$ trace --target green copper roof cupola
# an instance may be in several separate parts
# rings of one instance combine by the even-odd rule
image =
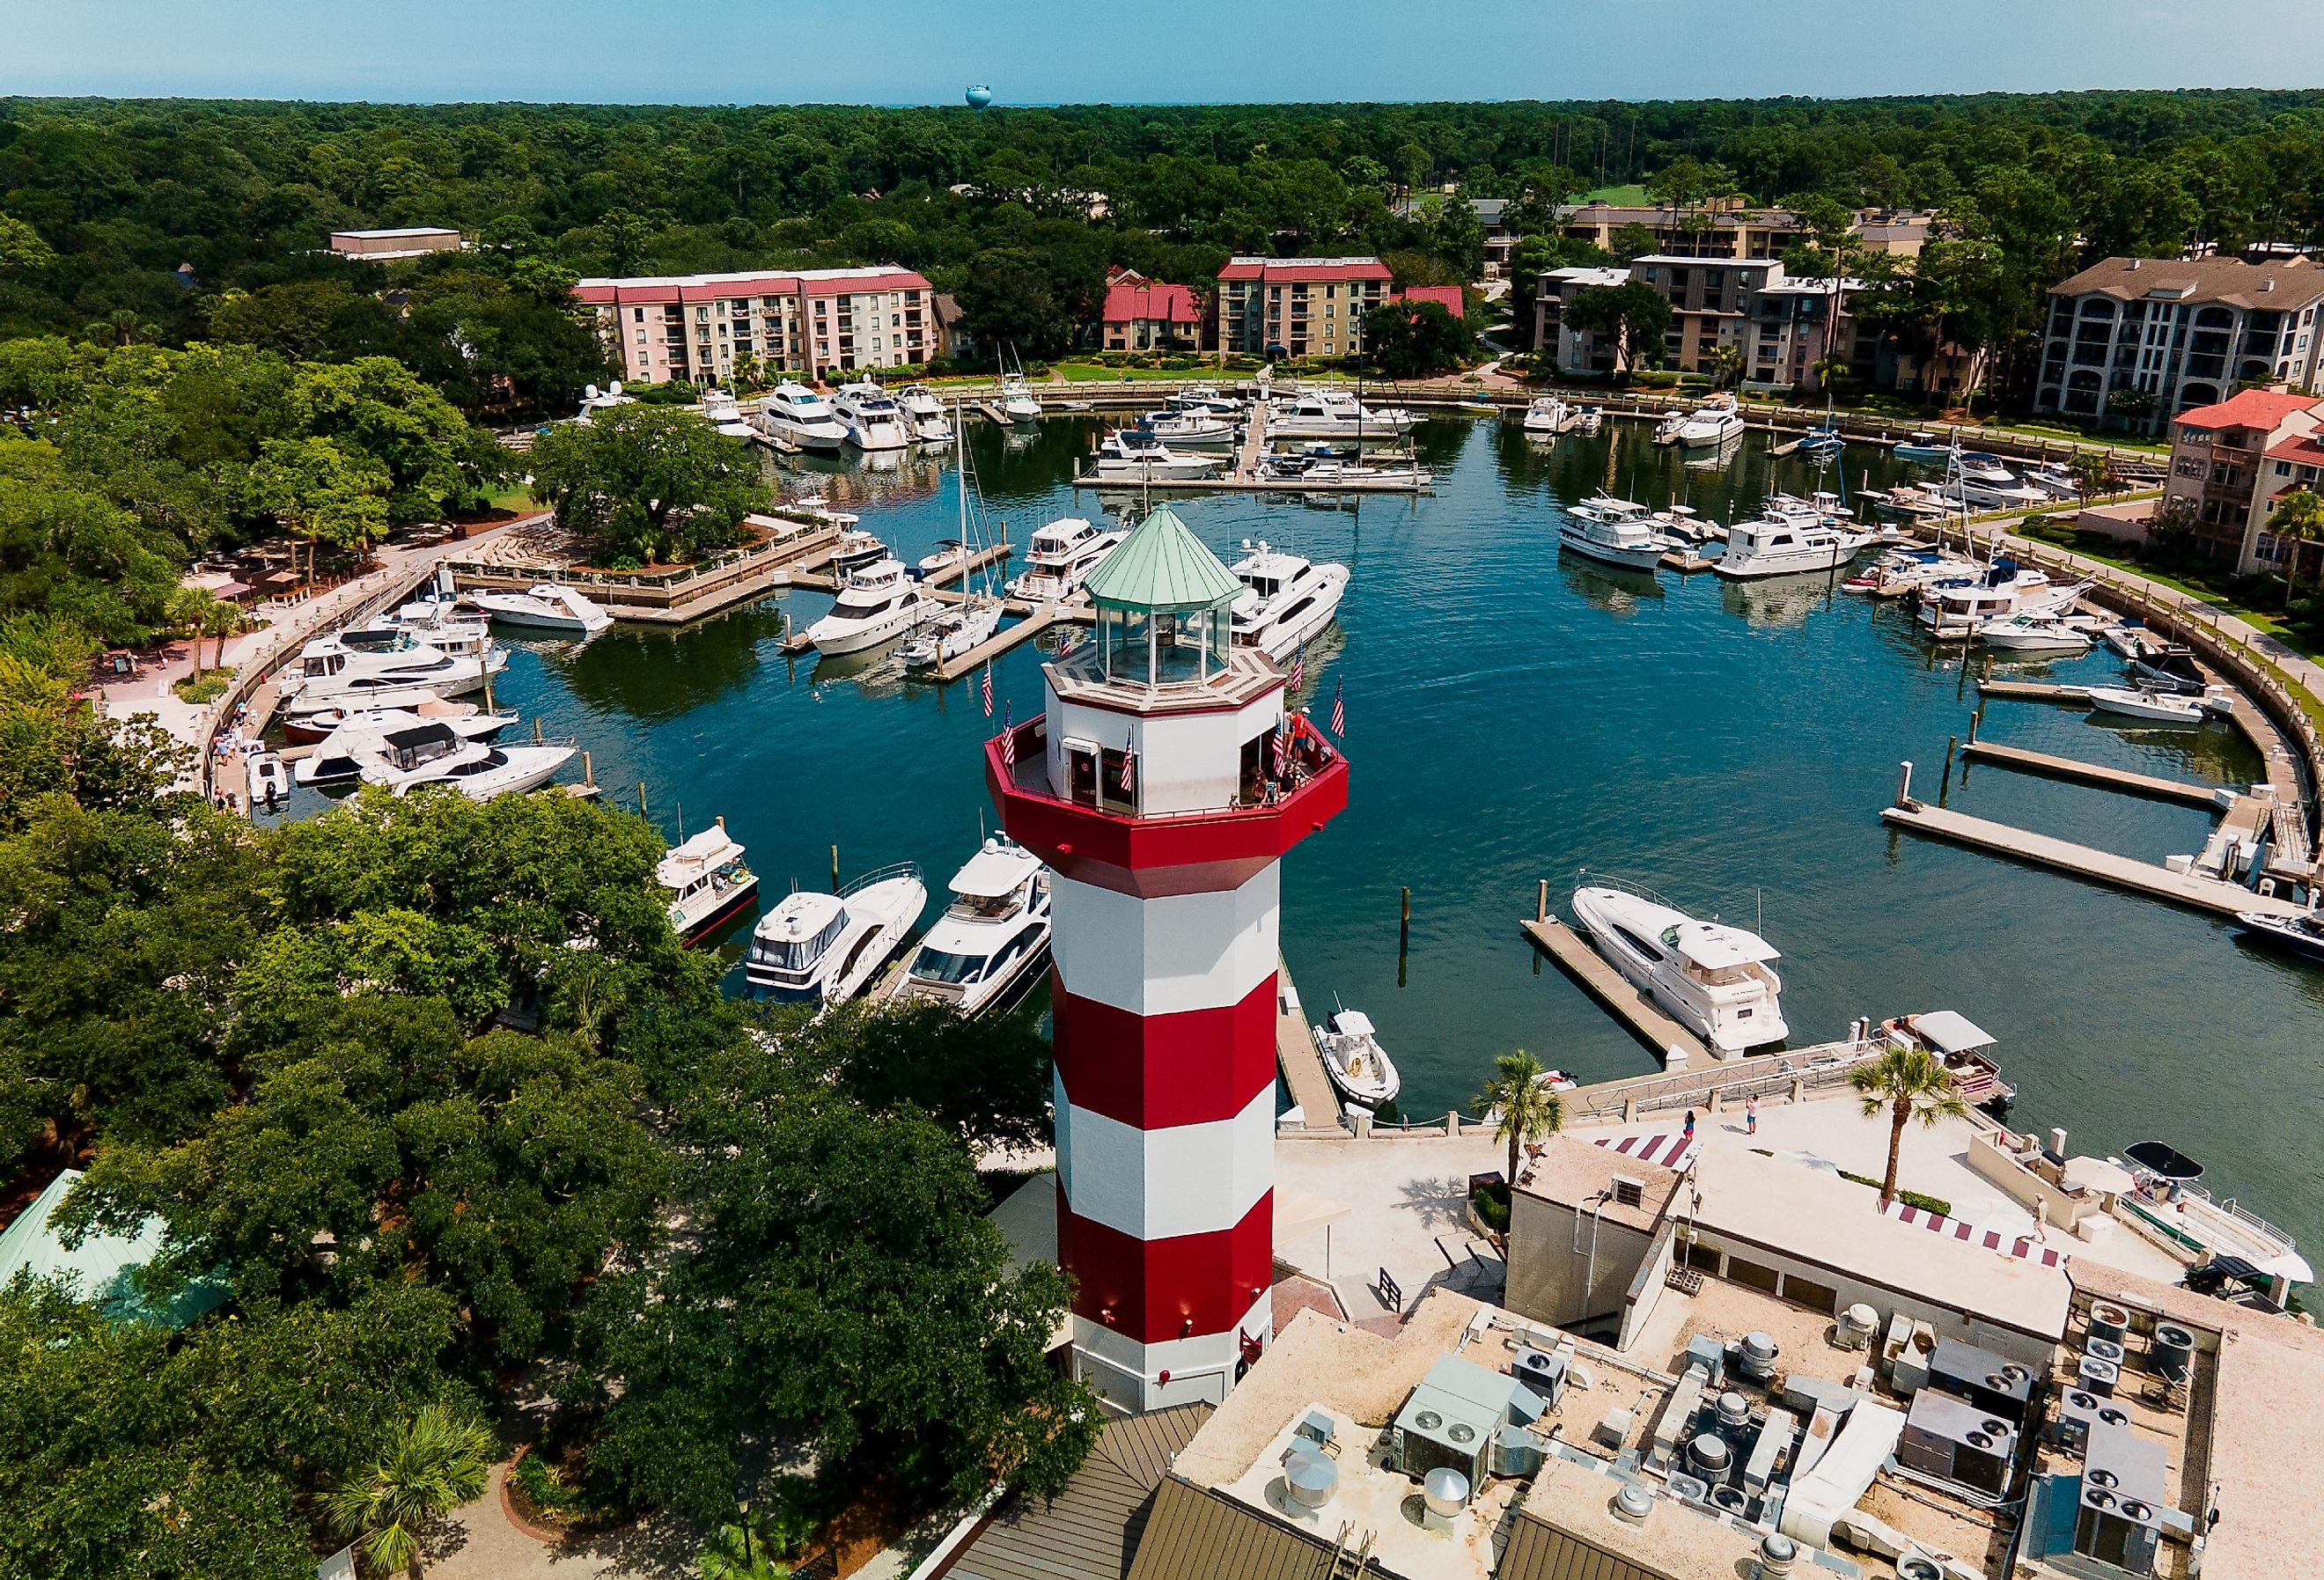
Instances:
[[[1148,687],[1198,683],[1224,671],[1228,665],[1231,605],[1244,587],[1167,505],[1156,508],[1088,577],[1084,585],[1096,607],[1099,654],[1109,680]]]

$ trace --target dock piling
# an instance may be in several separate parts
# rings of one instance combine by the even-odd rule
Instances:
[[[1949,737],[1948,747],[1942,774],[1941,779],[1940,805],[1943,805],[1949,791],[1951,774],[1959,741],[1958,737]]]
[[[536,744],[540,744],[543,741],[542,723],[537,715],[532,721],[533,740]]]
[[[1548,882],[1545,879],[1539,882],[1536,921],[1545,922],[1548,918]]]
[[[582,753],[584,767],[584,782],[593,790],[595,786],[594,770],[593,753],[585,749]]]
[[[839,846],[835,843],[830,847],[831,855],[832,891],[836,894],[840,886],[840,867]]]
[[[1972,712],[1970,717],[1969,738],[1973,746],[1978,740],[1985,704],[1981,691],[1980,701]]]
[[[650,818],[648,805],[646,782],[641,780],[638,783],[638,797],[639,813],[641,818]]]
[[[1910,760],[1904,760],[1900,765],[1900,776],[1895,805],[1899,807],[1908,807],[1912,805],[1911,784],[1914,765]]]

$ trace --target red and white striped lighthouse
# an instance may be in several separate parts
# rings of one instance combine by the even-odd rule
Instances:
[[[1279,857],[1346,805],[1346,767],[1320,734],[1286,709],[1284,672],[1260,651],[1231,644],[1230,609],[1241,585],[1167,506],[1154,511],[1088,579],[1097,614],[1096,640],[1045,666],[1045,713],[988,744],[988,777],[1008,833],[1053,867],[1059,1262],[1077,1281],[1073,1326],[1076,1372],[1114,1403],[1135,1411],[1226,1394],[1241,1360],[1270,1339]]]

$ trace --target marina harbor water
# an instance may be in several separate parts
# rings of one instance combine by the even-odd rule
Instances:
[[[1342,687],[1359,789],[1347,811],[1286,861],[1281,946],[1315,1021],[1336,1001],[1362,1008],[1396,1058],[1408,1116],[1469,1105],[1497,1052],[1521,1046],[1585,1083],[1654,1070],[1649,1053],[1517,932],[1545,879],[1561,917],[1579,870],[1650,885],[1689,911],[1757,930],[1782,953],[1783,1008],[1796,1047],[1840,1038],[1851,1019],[1952,1007],[1990,1031],[2029,1122],[2069,1126],[2077,1150],[2100,1155],[2155,1133],[2206,1160],[2219,1195],[2248,1197],[2306,1242],[2324,1234],[2324,1177],[2313,1159],[2324,1112],[2324,972],[2237,941],[2231,923],[1882,826],[1902,758],[1922,764],[1914,793],[1934,805],[1948,738],[1967,738],[1984,657],[1923,641],[1906,608],[1840,593],[1832,576],[1749,581],[1615,571],[1558,551],[1562,506],[1603,493],[1727,522],[1756,514],[1771,484],[1802,495],[1837,481],[1802,456],[1773,461],[1760,432],[1718,454],[1654,446],[1643,422],[1536,442],[1514,423],[1427,420],[1410,437],[1435,492],[1317,505],[1258,495],[1173,492],[1172,508],[1230,562],[1245,539],[1351,568],[1336,626],[1305,645],[1305,701],[1321,723]],[[607,797],[632,806],[643,781],[649,814],[673,841],[723,815],[761,878],[760,905],[831,884],[835,844],[843,882],[900,860],[952,873],[994,832],[976,744],[1038,707],[1040,659],[1080,628],[1061,624],[998,661],[990,719],[973,676],[943,688],[907,675],[893,649],[832,660],[782,652],[786,617],[801,630],[829,610],[829,595],[796,590],[681,630],[622,625],[586,644],[519,641],[495,699],[590,749]],[[2202,848],[2214,819],[2208,809],[1962,759],[1943,796],[1950,809],[2155,863]],[[2258,757],[2227,728],[2155,729],[2065,707],[1994,703],[1981,740],[2178,781],[2238,788],[2264,776]],[[911,565],[959,530],[945,456],[779,460],[789,493],[824,493]],[[1137,502],[1071,488],[1100,425],[1056,419],[1034,428],[972,423],[969,437],[987,504],[1019,545],[1047,522]],[[2082,686],[2118,679],[2120,662],[2104,651],[2048,664],[2000,665],[1996,675]],[[1932,475],[1852,445],[1841,457],[1849,492]],[[751,931],[746,917],[711,940],[735,962]],[[1398,890],[1412,888],[1409,949],[1399,957]],[[318,803],[294,787],[293,815]]]

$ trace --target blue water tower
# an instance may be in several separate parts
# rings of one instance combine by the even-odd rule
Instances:
[[[977,83],[970,85],[965,88],[965,100],[969,106],[981,109],[989,106],[992,98],[992,90],[989,84]]]

